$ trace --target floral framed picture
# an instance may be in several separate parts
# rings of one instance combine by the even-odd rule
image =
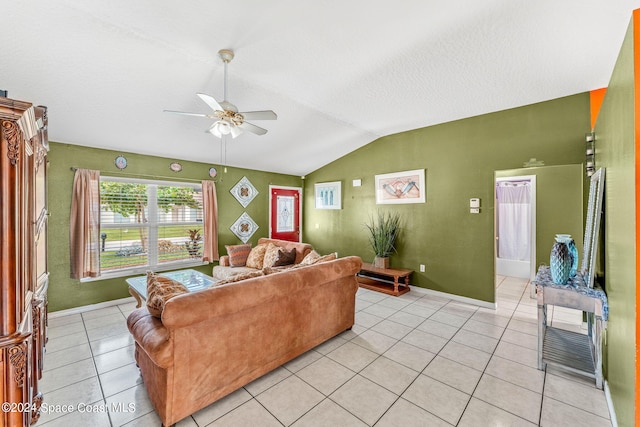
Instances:
[[[315,186],[315,209],[341,209],[341,181],[334,182],[316,183]]]
[[[426,199],[425,172],[424,169],[413,170],[377,175],[375,175],[375,184],[376,204],[397,204],[420,203],[425,203]]]

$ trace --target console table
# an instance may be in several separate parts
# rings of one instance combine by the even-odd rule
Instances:
[[[579,273],[564,285],[555,284],[551,278],[549,266],[540,266],[534,282],[537,290],[538,324],[538,368],[543,371],[548,363],[563,369],[595,379],[597,388],[603,389],[602,362],[602,333],[608,319],[608,302],[605,292],[599,288],[587,288],[583,275]],[[547,305],[560,306],[580,310],[587,313],[588,330],[586,335],[553,327],[547,324]]]
[[[217,280],[196,270],[190,269],[184,269],[186,270],[181,270],[163,273],[161,275],[168,277],[181,283],[191,292],[207,288]],[[129,293],[136,299],[137,303],[136,307],[140,308],[142,304],[142,300],[146,300],[147,296],[147,276],[143,275],[125,279],[129,286]]]
[[[413,272],[413,270],[393,268],[379,268],[369,263],[363,263],[360,271],[357,275],[357,279],[360,287],[376,291],[395,296],[398,296],[410,291],[409,282],[410,276]]]

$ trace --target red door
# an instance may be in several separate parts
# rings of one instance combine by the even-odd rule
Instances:
[[[272,238],[296,242],[300,242],[300,201],[301,189],[296,188],[276,187],[271,187],[270,206],[270,237]]]

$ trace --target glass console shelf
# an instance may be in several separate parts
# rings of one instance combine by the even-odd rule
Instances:
[[[564,285],[555,284],[551,278],[549,266],[541,266],[538,271],[534,283],[537,289],[538,325],[538,368],[543,371],[548,364],[575,373],[595,379],[597,389],[603,389],[602,364],[602,332],[606,327],[606,323],[608,319],[608,302],[605,292],[599,288],[590,288],[586,286],[583,275],[579,273]],[[587,313],[587,335],[554,327],[547,324],[547,305],[559,306],[579,310]]]

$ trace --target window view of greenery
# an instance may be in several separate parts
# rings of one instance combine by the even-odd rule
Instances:
[[[101,216],[101,231],[100,265],[103,272],[146,266],[152,267],[161,264],[201,258],[202,254],[202,196],[200,186],[170,186],[144,182],[124,182],[104,179],[100,183]]]

